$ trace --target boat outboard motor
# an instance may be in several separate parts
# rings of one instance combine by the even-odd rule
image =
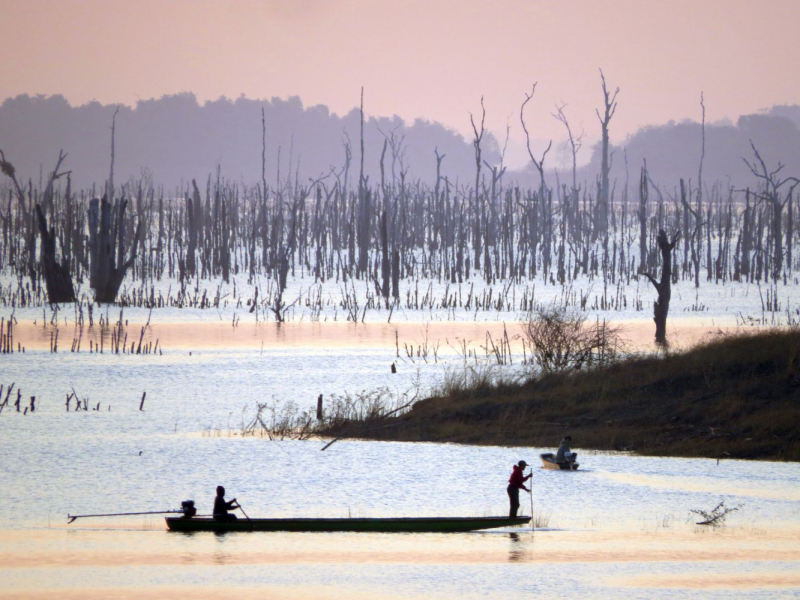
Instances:
[[[183,513],[183,518],[191,518],[196,515],[197,511],[195,507],[195,502],[192,500],[185,500],[181,502],[181,509]]]

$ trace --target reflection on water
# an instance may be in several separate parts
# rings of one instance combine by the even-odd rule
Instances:
[[[647,590],[647,597],[669,597],[671,589],[684,594],[711,590],[737,592],[800,592],[798,529],[759,540],[734,528],[699,537],[687,529],[658,534],[616,529],[611,530],[528,530],[463,534],[331,534],[251,533],[176,535],[165,531],[127,532],[79,530],[71,537],[63,531],[35,530],[13,532],[0,543],[0,595],[61,598],[83,591],[86,597],[214,597],[219,587],[245,588],[245,595],[258,589],[267,597],[283,597],[290,589],[297,598],[370,596],[375,597],[457,597],[472,598],[534,593],[546,597],[639,597],[637,590]]]
[[[528,541],[527,539],[524,544],[522,538],[518,533],[513,532],[508,534],[510,541],[509,562],[520,562],[526,560],[526,549],[525,545]],[[532,533],[529,537],[532,544],[533,538]]]
[[[506,331],[515,351],[522,352],[521,342],[516,339],[521,330],[515,319],[500,321],[369,322],[365,323],[335,322],[240,323],[235,327],[228,321],[213,320],[182,322],[151,322],[142,333],[144,322],[131,318],[127,324],[128,339],[138,342],[141,334],[143,345],[158,342],[162,352],[230,348],[247,348],[267,351],[277,348],[398,348],[403,352],[405,344],[439,346],[443,354],[453,351],[459,339],[476,349],[484,342],[488,333],[494,339],[502,339]],[[81,331],[73,326],[36,325],[31,321],[20,320],[14,329],[14,340],[29,350],[49,350],[57,329],[59,352],[70,352],[73,340],[81,339],[81,353],[86,355],[102,341],[104,353],[110,353],[112,327],[87,326]],[[673,349],[692,345],[710,334],[735,330],[733,325],[711,327],[701,320],[673,318],[670,322],[670,338]],[[653,326],[649,320],[614,321],[623,328],[624,336],[636,350],[652,349],[653,345]],[[149,315],[143,312],[140,317],[147,319]]]

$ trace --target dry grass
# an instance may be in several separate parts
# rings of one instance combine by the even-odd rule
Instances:
[[[730,457],[800,461],[800,329],[789,329],[746,334],[716,336],[687,351],[625,359],[603,368],[566,374],[548,374],[523,383],[495,382],[476,376],[473,387],[448,384],[437,397],[417,402],[411,411],[395,420],[398,425],[376,433],[372,438],[449,441],[465,443],[552,446],[566,433],[571,433],[577,447],[604,450],[630,450],[652,455]]]

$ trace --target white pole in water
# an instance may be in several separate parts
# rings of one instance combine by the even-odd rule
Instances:
[[[529,496],[530,494],[531,512],[531,528],[533,532],[535,530],[535,526],[533,508],[533,499],[532,495],[533,487],[532,483],[533,481],[533,471],[531,465],[530,481],[529,485],[530,489]]]

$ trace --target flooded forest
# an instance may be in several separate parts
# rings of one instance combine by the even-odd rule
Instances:
[[[437,171],[433,180],[409,179],[399,132],[384,133],[384,145],[365,157],[362,107],[360,139],[343,138],[344,161],[320,177],[303,180],[291,165],[272,182],[265,180],[267,127],[261,122],[263,141],[261,180],[247,183],[228,178],[220,168],[205,179],[167,190],[148,174],[123,182],[114,180],[114,128],[112,123],[109,178],[87,189],[73,189],[67,151],[60,151],[53,169],[36,182],[15,171],[13,148],[2,148],[3,198],[0,208],[0,305],[10,310],[78,302],[75,319],[82,322],[93,301],[142,308],[226,308],[253,313],[262,320],[391,320],[394,311],[424,311],[445,318],[490,318],[534,311],[544,303],[540,290],[563,308],[626,314],[651,310],[665,256],[671,259],[668,281],[695,288],[695,301],[681,310],[706,311],[702,288],[740,282],[757,284],[762,314],[782,313],[792,322],[791,306],[779,300],[778,284],[796,284],[798,226],[793,191],[799,180],[785,173],[781,164],[766,164],[754,143],[749,156],[742,157],[753,177],[746,189],[704,179],[705,128],[697,171],[678,181],[653,181],[645,163],[627,165],[627,155],[609,151],[608,127],[616,109],[616,94],[605,88],[605,113],[598,112],[602,131],[601,168],[593,181],[576,180],[576,141],[566,121],[573,158],[572,180],[552,182],[546,170],[547,151],[537,158],[527,144],[531,162],[528,174],[538,177],[539,185],[521,186],[502,165],[489,164],[483,157],[485,112],[472,116],[475,177],[468,181],[448,177],[447,155],[429,149]],[[380,162],[379,181],[364,174],[364,158]],[[609,177],[610,161],[625,161],[625,180]],[[527,136],[525,104],[518,115]]]

